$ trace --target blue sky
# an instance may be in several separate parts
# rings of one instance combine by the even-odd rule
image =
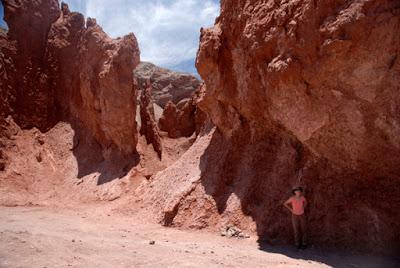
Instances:
[[[6,27],[6,25],[3,19],[4,13],[4,9],[1,2],[0,3],[0,26],[2,27]]]
[[[130,32],[134,32],[138,40],[140,47],[142,60],[152,62],[158,65],[174,69],[195,72],[194,66],[194,62],[199,42],[199,31],[201,27],[208,27],[213,25],[215,19],[219,13],[219,0],[213,0],[108,0],[63,0],[68,3],[71,11],[78,11],[87,16],[96,18],[97,21],[110,36],[115,37],[121,36]]]

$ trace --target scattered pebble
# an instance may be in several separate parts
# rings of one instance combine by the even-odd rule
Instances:
[[[221,236],[232,237],[244,238],[248,238],[251,237],[247,234],[243,233],[243,231],[237,227],[231,224],[226,225],[226,226],[221,228]]]
[[[151,245],[154,245],[156,243],[154,242],[156,241],[153,240],[149,241],[150,246]]]

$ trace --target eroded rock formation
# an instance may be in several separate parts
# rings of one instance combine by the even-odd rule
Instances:
[[[6,115],[10,114],[12,107],[14,104],[16,94],[15,87],[15,66],[13,61],[13,57],[15,57],[16,49],[13,43],[9,42],[6,31],[0,28],[0,120],[4,120]]]
[[[5,70],[15,83],[7,89],[7,94],[12,94],[9,112],[20,126],[24,128],[38,127],[42,131],[47,130],[60,120],[70,121],[79,132],[84,132],[83,137],[91,136],[103,149],[103,157],[108,158],[111,153],[129,155],[135,152],[137,137],[135,116],[136,112],[136,90],[133,84],[132,70],[139,64],[139,49],[133,33],[118,39],[110,39],[97,24],[95,20],[88,18],[85,25],[84,17],[79,13],[71,12],[66,4],[62,3],[60,8],[57,0],[26,1],[3,1],[5,17],[9,27],[8,42],[16,47],[14,53],[7,52],[3,58],[10,57],[14,64],[14,72]],[[2,47],[2,53],[6,50]]]
[[[233,225],[272,243],[291,242],[290,217],[282,205],[294,184],[303,184],[309,201],[308,218],[311,243],[326,247],[331,246],[397,254],[400,249],[400,165],[400,59],[400,2],[393,0],[359,1],[301,1],[221,0],[221,15],[212,29],[202,29],[196,67],[206,83],[194,102],[208,113],[216,128],[208,121],[193,145],[172,165],[157,174],[152,172],[138,190],[146,208],[142,211],[148,216],[151,207],[159,221],[166,225],[218,229],[222,226]],[[46,200],[42,188],[48,188],[48,195],[64,194],[68,196],[83,189],[77,186],[88,182],[74,180],[84,178],[99,186],[92,192],[94,200],[114,200],[128,190],[131,177],[125,176],[132,167],[125,162],[131,160],[136,146],[136,89],[132,81],[132,71],[139,62],[139,51],[133,34],[114,40],[109,38],[92,18],[85,22],[82,14],[71,12],[64,3],[60,9],[56,0],[19,1],[3,0],[6,20],[10,29],[7,35],[0,33],[0,70],[1,148],[7,147],[9,155],[0,154],[0,189],[2,198],[11,192],[29,201],[31,196]],[[148,85],[141,96],[142,132],[161,157],[161,143],[155,122],[150,90]],[[178,94],[166,97],[164,90],[157,102],[172,99],[176,106],[167,107],[174,121],[164,121],[172,131],[175,122],[193,131],[193,120],[186,115],[193,113],[193,103],[177,104],[183,97]],[[98,188],[113,179],[116,194],[99,193]],[[104,160],[113,161],[118,170],[114,173]],[[159,88],[168,88],[170,83],[164,85],[160,76]],[[206,120],[204,115],[194,119],[195,123]],[[70,190],[53,191],[54,185]],[[124,177],[123,185],[119,183],[116,177]],[[51,184],[48,178],[57,178]]]
[[[147,143],[152,145],[158,156],[161,160],[162,152],[162,145],[158,127],[155,119],[153,102],[152,97],[152,88],[150,80],[146,80],[146,88],[141,91],[140,100],[140,115],[141,121],[140,134],[145,136]]]
[[[156,175],[150,189],[146,193],[148,200],[158,213],[160,221],[167,225],[188,226],[202,228],[230,223],[242,229],[256,232],[261,239],[273,243],[291,242],[290,217],[281,204],[289,196],[292,185],[300,183],[305,186],[310,205],[308,211],[310,239],[314,244],[389,253],[399,252],[400,211],[400,105],[399,83],[400,79],[400,3],[394,0],[364,1],[231,1],[221,0],[221,14],[213,28],[202,30],[196,66],[207,87],[200,106],[209,113],[217,128],[200,137],[185,155],[174,165]]]
[[[159,67],[151,63],[145,62],[141,62],[135,70],[134,74],[138,81],[139,89],[142,90],[146,88],[146,81],[150,79],[152,86],[152,95],[155,103],[163,108],[170,100],[175,104],[186,98],[190,98],[192,94],[196,91],[200,84],[200,81],[193,75],[186,73],[172,72],[174,71]]]
[[[193,106],[190,100],[185,100],[180,109],[172,102],[168,102],[163,111],[163,113],[159,121],[160,130],[167,132],[169,137],[174,138],[185,136],[191,136],[195,129],[194,115],[195,111],[195,106]]]
[[[198,103],[200,91],[200,89],[194,93],[190,99],[182,99],[176,106],[172,101],[168,102],[164,109],[161,117],[159,120],[159,124],[160,130],[167,132],[170,138],[187,137],[191,136],[195,131],[198,135],[208,116],[198,107]]]
[[[54,102],[54,91],[49,85],[49,78],[47,74],[48,67],[46,57],[46,38],[52,23],[59,17],[60,11],[57,1],[11,1],[2,1],[4,8],[4,18],[8,25],[9,29],[7,34],[9,43],[15,46],[16,52],[9,55],[7,52],[7,57],[11,58],[14,66],[13,75],[9,69],[8,75],[11,76],[14,84],[11,89],[15,91],[15,101],[12,109],[14,113],[15,120],[23,127],[31,127],[36,126],[42,130],[47,130],[56,122]],[[11,65],[5,63],[6,68]]]
[[[61,89],[57,99],[63,109],[70,111],[70,115],[75,118],[90,131],[99,142],[108,148],[113,146],[117,149],[127,154],[135,152],[137,140],[135,115],[136,111],[136,93],[131,72],[139,64],[139,50],[135,36],[131,34],[115,40],[108,37],[94,19],[88,18],[85,27],[82,15],[78,13],[69,12],[67,5],[63,4],[63,15],[53,24],[49,34],[49,47],[51,64],[57,66],[55,72],[54,86]],[[71,83],[73,88],[80,90],[71,90]],[[67,95],[68,102],[64,102]]]

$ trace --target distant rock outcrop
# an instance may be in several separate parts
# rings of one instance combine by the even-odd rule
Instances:
[[[193,75],[186,73],[175,72],[164,68],[159,67],[151,63],[145,62],[141,62],[135,70],[134,74],[138,81],[139,89],[141,90],[145,89],[147,79],[150,79],[152,86],[152,94],[154,102],[158,105],[164,108],[169,101],[171,101],[176,104],[183,99],[190,98],[193,93],[197,90],[200,85],[200,81]]]
[[[186,100],[181,105],[180,110],[172,101],[168,102],[164,109],[163,113],[159,121],[160,130],[168,132],[168,136],[172,138],[176,138],[184,136],[191,136],[195,130],[195,124],[194,120],[195,110],[195,106],[193,106],[191,100]]]
[[[190,99],[181,100],[177,105],[172,102],[168,102],[164,109],[162,116],[159,120],[159,124],[160,130],[167,132],[170,138],[189,137],[194,133],[198,134],[200,130],[207,118],[207,116],[198,106],[200,88],[198,91],[194,93]]]

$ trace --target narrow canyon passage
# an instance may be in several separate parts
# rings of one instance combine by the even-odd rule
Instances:
[[[303,0],[190,0],[111,1],[43,0],[1,0],[0,59],[0,228],[1,232],[0,265],[5,267],[34,266],[129,266],[326,267],[391,267],[399,264],[400,242],[400,0]],[[292,219],[306,224],[308,241],[293,238]],[[283,204],[286,200],[293,200],[286,208]]]

